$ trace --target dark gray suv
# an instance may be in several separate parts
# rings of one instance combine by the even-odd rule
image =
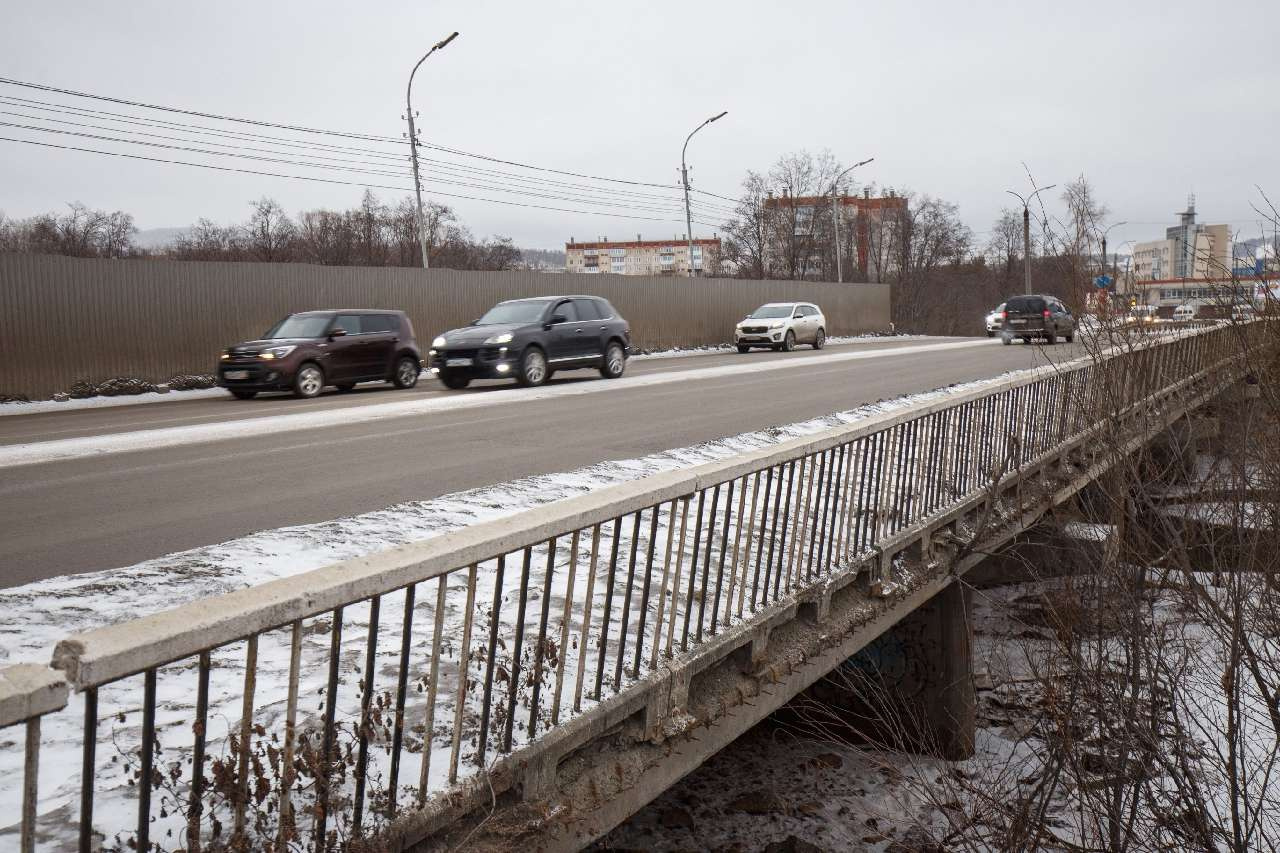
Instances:
[[[614,379],[622,376],[630,350],[630,326],[606,299],[592,296],[554,296],[506,301],[498,304],[470,325],[446,332],[433,340],[428,356],[428,367],[447,388],[463,389],[474,379],[514,378],[524,386],[540,386],[558,370],[597,369],[604,378]]]
[[[1010,345],[1015,337],[1029,344],[1032,338],[1043,338],[1049,344],[1055,344],[1059,336],[1069,343],[1073,342],[1077,321],[1062,302],[1055,297],[1047,295],[1025,295],[1010,297],[1005,303],[1000,325],[1002,341],[1006,345]]]

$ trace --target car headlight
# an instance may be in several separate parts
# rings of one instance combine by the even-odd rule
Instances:
[[[230,353],[226,352],[225,352],[220,355],[220,360],[227,360],[231,358]]]
[[[440,348],[446,346],[446,338],[443,336],[437,336],[432,342],[431,346],[434,348]]]
[[[491,336],[483,341],[484,345],[502,344],[511,342],[513,339],[513,333],[507,332],[492,336]]]
[[[769,327],[771,329],[782,329],[785,325],[785,321],[776,321],[778,322],[771,323]]]
[[[298,347],[292,345],[269,348],[262,351],[259,355],[260,358],[266,360],[272,360],[285,358]]]

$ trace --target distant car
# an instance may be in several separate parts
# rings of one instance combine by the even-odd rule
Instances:
[[[740,354],[756,347],[765,347],[782,351],[792,351],[798,343],[811,345],[815,350],[823,349],[827,338],[825,317],[817,306],[811,303],[795,302],[767,303],[758,308],[735,326],[734,341]]]
[[[539,386],[560,370],[597,369],[604,378],[615,379],[623,375],[631,348],[629,324],[607,300],[592,296],[553,296],[506,301],[498,304],[468,326],[448,331],[434,339],[428,355],[428,367],[447,388],[463,389],[473,380],[512,378],[525,386]]]
[[[318,396],[326,385],[349,392],[359,381],[386,381],[403,390],[416,386],[422,363],[411,322],[401,310],[342,309],[295,313],[281,320],[259,339],[237,343],[220,354],[217,383],[239,399],[248,399],[263,391],[292,391],[297,397],[310,398]]]
[[[1128,317],[1128,323],[1135,325],[1148,325],[1156,323],[1158,319],[1157,307],[1148,305],[1138,305],[1131,308]]]
[[[1194,320],[1197,312],[1195,306],[1184,304],[1176,307],[1173,313],[1173,320],[1180,322],[1184,322]]]
[[[1252,303],[1246,302],[1237,302],[1232,305],[1231,319],[1236,322],[1244,322],[1256,319],[1257,315],[1256,307]]]
[[[1025,295],[1012,297],[1006,300],[1001,327],[1002,342],[1006,345],[1011,344],[1014,338],[1020,338],[1028,344],[1034,338],[1042,338],[1052,346],[1060,336],[1069,343],[1074,340],[1076,321],[1068,309],[1055,297],[1047,295]]]
[[[1003,314],[1005,310],[1005,303],[1004,302],[986,316],[985,323],[987,336],[992,337],[1002,328],[1003,318]]]

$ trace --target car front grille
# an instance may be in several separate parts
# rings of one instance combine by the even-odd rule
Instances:
[[[750,334],[762,334],[767,332],[768,328],[764,326],[750,326],[742,328],[743,333]]]

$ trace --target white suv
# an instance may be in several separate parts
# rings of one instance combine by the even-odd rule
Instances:
[[[740,353],[745,353],[754,347],[768,347],[775,350],[792,351],[797,343],[810,344],[815,350],[824,348],[826,340],[826,320],[820,309],[815,304],[787,302],[783,303],[769,303],[758,308],[735,326],[734,341]]]

